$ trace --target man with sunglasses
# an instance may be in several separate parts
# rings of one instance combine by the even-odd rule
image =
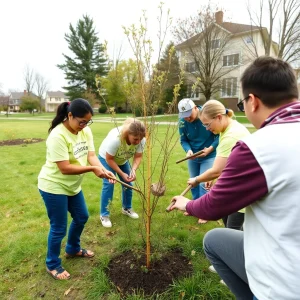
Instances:
[[[233,293],[237,299],[277,299],[294,300],[299,299],[300,291],[299,279],[300,275],[300,225],[299,221],[300,211],[300,140],[297,136],[300,131],[300,104],[298,97],[297,81],[291,66],[282,60],[269,57],[260,57],[255,60],[245,71],[241,79],[242,89],[245,97],[238,105],[245,113],[250,122],[258,129],[255,133],[242,139],[233,149],[226,166],[218,180],[210,192],[193,202],[181,196],[174,197],[174,208],[186,211],[190,215],[210,220],[216,220],[246,206],[244,232],[220,228],[209,231],[204,238],[204,250],[208,259]]]

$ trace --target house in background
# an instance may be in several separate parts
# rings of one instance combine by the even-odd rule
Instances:
[[[65,93],[61,91],[49,91],[46,93],[45,104],[45,111],[48,112],[55,112],[57,108],[61,103],[69,101],[69,97],[65,95]]]
[[[10,96],[9,97],[9,111],[12,112],[20,112],[20,107],[22,102],[22,98],[26,96],[28,96],[28,92],[25,90],[22,92],[11,92]],[[33,93],[30,93],[30,96],[37,99],[39,98]]]
[[[223,22],[223,12],[219,11],[215,13],[215,22],[209,26],[216,26],[221,33],[224,31],[229,37],[218,63],[218,68],[224,71],[222,76],[219,81],[219,91],[211,96],[211,99],[217,99],[223,102],[226,107],[236,110],[236,105],[239,100],[243,98],[242,91],[240,85],[240,78],[244,71],[255,58],[265,54],[264,41],[268,33],[268,29],[250,25],[227,22]],[[205,34],[201,33],[176,46],[176,48],[179,58],[185,57],[185,61],[181,60],[181,66],[186,72],[187,82],[195,81],[197,70],[194,57],[191,54],[191,47],[196,47],[201,43],[201,38]],[[199,88],[192,94],[192,84],[188,84],[188,91],[186,96],[192,98],[198,104],[203,104],[206,100],[204,95],[200,94]],[[278,45],[273,41],[269,56],[277,57],[278,51]],[[211,42],[211,49],[216,49],[220,48],[220,40],[216,39]]]

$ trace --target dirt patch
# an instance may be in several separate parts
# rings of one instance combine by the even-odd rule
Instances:
[[[110,279],[114,284],[120,293],[121,295],[132,294],[136,290],[143,290],[145,294],[149,296],[155,293],[161,293],[167,290],[176,278],[177,279],[186,277],[192,273],[192,266],[188,258],[182,255],[182,251],[177,249],[164,255],[159,259],[151,263],[151,269],[147,270],[145,254],[138,255],[132,251],[125,252],[111,260],[106,271]]]
[[[29,144],[36,143],[44,141],[44,139],[38,138],[26,138],[22,139],[18,139],[8,140],[4,140],[0,141],[0,146],[6,146],[21,145],[25,145]]]

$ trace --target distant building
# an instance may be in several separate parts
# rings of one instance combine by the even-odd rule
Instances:
[[[245,24],[240,24],[223,21],[223,12],[219,11],[215,13],[215,21],[210,26],[217,28],[221,32],[227,33],[230,37],[218,62],[215,67],[223,69],[225,75],[220,77],[218,84],[220,87],[218,92],[212,95],[211,99],[219,99],[229,108],[236,110],[236,103],[243,97],[240,85],[240,78],[244,71],[257,56],[264,55],[265,51],[263,44],[264,42],[264,37],[268,35],[268,29]],[[205,38],[205,32],[202,32],[176,46],[176,49],[179,57],[185,57],[185,61],[181,62],[182,67],[186,72],[186,78],[189,83],[186,97],[189,97],[196,101],[196,103],[203,104],[206,100],[200,92],[199,87],[192,93],[192,85],[195,77],[199,76],[195,56],[192,55],[192,51],[196,51],[201,43],[201,39]],[[211,42],[211,51],[220,48],[220,43],[222,38],[222,34]],[[278,45],[272,41],[270,55],[276,57],[278,53]]]
[[[45,104],[45,111],[48,112],[55,112],[57,108],[61,103],[69,101],[69,98],[64,92],[60,91],[49,91],[46,93]]]
[[[26,96],[28,96],[28,92],[25,90],[22,92],[11,92],[10,96],[9,97],[9,111],[15,112],[19,112],[20,111],[20,107],[22,102],[22,98]],[[38,98],[34,93],[30,93],[30,96],[34,98]]]

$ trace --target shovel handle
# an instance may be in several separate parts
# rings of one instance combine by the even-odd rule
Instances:
[[[176,164],[177,164],[184,161],[189,159],[194,158],[203,153],[203,150],[201,150],[197,152],[192,155],[186,157],[177,161],[176,160]]]
[[[189,184],[186,188],[180,195],[180,196],[184,196],[192,187],[193,186]],[[172,207],[175,203],[175,200],[173,200],[166,209],[166,212],[170,212]]]
[[[125,183],[120,180],[119,180],[116,178],[110,176],[106,176],[111,179],[112,179],[126,187],[127,187],[136,191],[140,193],[142,193],[140,190],[130,185]]]

